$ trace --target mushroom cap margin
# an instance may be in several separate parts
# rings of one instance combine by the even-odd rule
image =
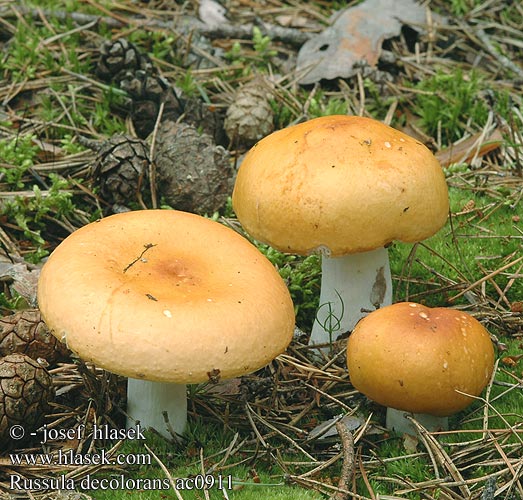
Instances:
[[[314,119],[276,131],[260,141],[248,152],[239,169],[233,193],[233,207],[242,225],[251,236],[284,252],[304,255],[319,252],[332,256],[368,251],[385,245],[394,240],[413,242],[428,238],[440,229],[446,221],[449,209],[447,184],[441,166],[429,149],[413,138],[376,120],[356,116],[332,115]]]

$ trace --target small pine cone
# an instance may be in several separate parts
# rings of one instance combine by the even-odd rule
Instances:
[[[5,356],[16,353],[24,354],[35,360],[39,358],[44,358],[49,365],[53,365],[68,358],[71,354],[65,345],[52,335],[42,319],[38,309],[28,309],[0,318],[0,356]]]
[[[222,114],[213,107],[203,102],[198,98],[191,97],[183,100],[183,122],[192,125],[212,137],[217,144],[227,145],[227,138],[225,134]]]
[[[145,101],[133,101],[131,108],[131,118],[133,125],[134,131],[140,139],[145,139],[153,132],[156,122],[160,106],[157,102],[144,100]]]
[[[161,103],[165,103],[162,115],[162,119],[177,120],[182,113],[182,105],[179,96],[179,91],[168,83],[170,82],[159,76],[152,75],[144,71],[139,70],[134,72],[127,72],[125,76],[121,81],[121,87],[131,96],[132,102],[131,116],[136,133],[141,138],[146,138],[153,130],[156,123]]]
[[[13,440],[8,433],[13,424],[22,426],[26,436],[39,427],[45,415],[50,409],[49,403],[54,397],[54,390],[51,377],[45,368],[41,366],[38,362],[23,354],[12,354],[0,359],[0,449],[5,449],[20,445],[20,440]]]
[[[150,164],[149,149],[146,143],[140,139],[125,135],[116,135],[103,142],[97,153],[97,156],[92,167],[92,174],[95,181],[100,188],[100,196],[109,203],[125,204],[136,199],[143,188],[147,185],[148,173],[148,168]]]
[[[262,77],[258,77],[243,86],[236,92],[233,103],[229,107],[227,111],[224,126],[228,137],[232,144],[246,147],[250,147],[262,138],[269,134],[273,131],[273,111],[269,103],[270,91],[266,81]]]
[[[173,89],[163,77],[152,75],[146,71],[138,70],[136,71],[127,71],[124,77],[121,81],[121,85],[122,89],[129,93],[132,99],[137,101],[148,100],[159,103],[164,99],[165,93]]]
[[[121,80],[128,71],[134,72],[140,70],[150,73],[156,72],[154,66],[148,56],[140,52],[137,47],[125,39],[120,39],[113,41],[105,41],[100,48],[100,57],[96,69],[96,73],[98,77],[106,81],[114,81],[119,84]]]
[[[157,183],[166,203],[179,210],[205,215],[211,215],[223,207],[232,189],[233,170],[228,151],[221,146],[217,146],[209,135],[199,132],[194,126],[166,121],[161,124],[158,131],[156,154],[154,160],[156,165]]]

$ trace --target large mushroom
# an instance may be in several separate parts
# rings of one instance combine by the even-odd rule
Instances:
[[[44,319],[52,333],[80,357],[112,372],[129,377],[128,402],[129,427],[139,420],[143,428],[152,427],[169,437],[163,413],[167,412],[168,419],[175,432],[182,433],[187,420],[186,384],[239,376],[261,368],[286,349],[292,337],[294,326],[293,304],[285,284],[271,263],[242,236],[221,224],[190,213],[167,210],[144,210],[113,215],[75,231],[57,247],[43,267],[38,285],[38,302]]]
[[[333,115],[314,119],[274,132],[260,141],[248,152],[239,169],[232,198],[234,209],[244,229],[254,238],[284,252],[304,255],[322,253],[322,277],[320,303],[311,337],[311,344],[324,343],[352,329],[365,314],[392,302],[392,285],[386,245],[393,241],[416,242],[431,236],[444,225],[448,214],[448,194],[444,174],[434,155],[420,142],[405,134],[372,119],[354,116]]]
[[[370,313],[358,323],[349,337],[347,349],[347,363],[351,382],[355,388],[377,403],[387,407],[387,428],[415,434],[411,423],[404,415],[410,415],[430,430],[448,429],[448,416],[467,407],[479,396],[491,377],[494,365],[494,349],[488,332],[475,318],[464,312],[447,308],[432,308],[412,302],[400,302]]]

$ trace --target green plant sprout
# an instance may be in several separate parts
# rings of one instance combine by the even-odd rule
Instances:
[[[271,48],[271,40],[269,36],[263,34],[259,27],[254,26],[252,30],[252,39],[251,41],[253,50],[252,53],[245,52],[241,43],[237,41],[234,42],[228,52],[225,53],[225,57],[232,65],[241,65],[242,67],[240,74],[251,74],[253,65],[258,71],[265,71],[270,63],[271,59],[277,55],[277,51]]]
[[[35,158],[39,148],[36,144],[34,134],[27,134],[25,135],[19,135],[9,140],[0,140],[0,157],[2,161],[0,168],[0,182],[5,182],[11,190],[23,189],[24,185],[23,179],[29,169],[33,166]]]
[[[333,302],[328,302],[324,303],[319,306],[315,320],[319,323],[323,330],[328,333],[330,350],[332,351],[333,338],[333,334],[339,331],[341,327],[341,323],[344,315],[344,309],[345,307],[344,302],[341,296],[337,290],[333,290],[338,297],[340,303],[341,309],[338,317],[334,312]],[[327,314],[323,322],[319,318],[319,311],[325,307],[328,309]]]
[[[267,61],[271,58],[277,55],[277,51],[270,48],[271,43],[271,39],[268,35],[263,35],[259,27],[254,26],[252,31],[253,35],[252,42],[253,40],[253,47],[256,53],[256,55],[264,61]]]
[[[344,99],[334,98],[325,99],[321,92],[318,92],[316,96],[311,99],[309,104],[308,113],[309,117],[312,118],[324,116],[340,114],[343,115],[348,113],[348,104]]]
[[[37,263],[49,253],[45,248],[46,242],[41,233],[45,227],[45,223],[50,214],[57,218],[67,217],[74,213],[75,207],[72,201],[72,193],[66,189],[70,186],[68,181],[53,173],[48,176],[51,184],[48,190],[43,192],[37,185],[33,185],[31,191],[24,196],[18,195],[8,200],[3,203],[3,211],[6,217],[15,221],[18,226],[22,231],[25,237],[35,245],[35,250],[26,256],[27,260]]]

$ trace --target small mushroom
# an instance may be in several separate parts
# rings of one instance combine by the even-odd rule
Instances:
[[[448,429],[448,417],[470,405],[486,386],[492,374],[494,365],[494,349],[488,332],[475,318],[464,312],[447,308],[431,308],[412,302],[401,302],[372,312],[358,323],[349,338],[347,349],[347,361],[351,383],[359,391],[374,401],[387,407],[387,428],[414,434],[411,422],[405,418],[405,414],[412,416],[430,430]]]
[[[252,245],[236,232],[218,223],[194,214],[171,210],[142,210],[114,215],[87,225],[70,235],[53,252],[41,271],[38,289],[38,301],[44,319],[52,332],[80,357],[112,372],[128,377],[128,424],[131,428],[138,419],[143,428],[152,427],[169,437],[163,414],[165,412],[174,431],[182,434],[187,421],[186,384],[231,378],[260,369],[285,350],[292,338],[294,327],[294,309],[288,290],[272,264]]]
[[[234,209],[242,225],[251,236],[284,252],[304,255],[322,253],[322,276],[320,304],[311,337],[311,344],[323,343],[353,329],[357,322],[369,312],[392,303],[392,283],[386,246],[393,241],[416,242],[431,236],[445,224],[449,208],[447,187],[442,169],[435,157],[424,145],[407,135],[372,119],[353,116],[334,115],[314,119],[273,133],[260,141],[249,151],[239,169],[232,198]]]

